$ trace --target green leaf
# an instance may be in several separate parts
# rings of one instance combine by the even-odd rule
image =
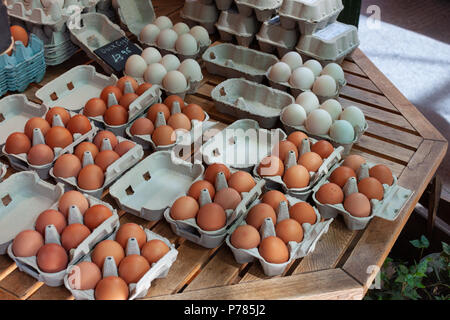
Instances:
[[[421,242],[418,240],[414,240],[410,241],[410,242],[413,246],[417,248],[421,248]]]
[[[422,234],[420,241],[421,239],[422,247],[423,248],[428,248],[430,244],[428,239],[423,235]]]
[[[405,266],[401,264],[398,267],[399,272],[402,274],[408,274],[409,272],[408,268]]]
[[[442,243],[443,251],[446,255],[450,256],[450,245],[446,244],[448,243],[442,242],[440,243]]]

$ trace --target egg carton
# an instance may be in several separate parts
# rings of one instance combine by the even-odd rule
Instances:
[[[301,55],[303,59],[308,57],[316,59],[324,65],[331,62],[341,64],[346,56],[352,53],[359,45],[358,31],[355,26],[345,24],[338,22],[329,25],[325,28],[311,35],[305,35],[301,36],[296,46],[296,49]]]
[[[316,198],[316,194],[321,185],[317,185],[313,188],[314,192],[312,198],[323,217],[328,218],[335,218],[338,214],[343,216],[344,221],[348,229],[353,230],[361,230],[365,229],[370,221],[375,217],[379,217],[386,220],[393,221],[397,218],[406,202],[409,200],[413,193],[413,191],[404,188],[398,185],[397,177],[393,176],[394,180],[392,185],[383,184],[384,195],[381,201],[374,199],[370,200],[371,208],[371,214],[367,217],[356,217],[350,214],[344,207],[342,203],[333,205],[320,203]],[[343,188],[345,197],[358,191],[357,182],[356,178],[352,177],[347,180]],[[376,164],[366,163],[361,165],[357,173],[358,181],[369,176],[369,169]],[[343,161],[334,167],[327,176],[323,184],[328,183],[331,173],[343,163]]]
[[[172,230],[175,234],[206,248],[215,248],[221,245],[227,236],[227,231],[240,216],[246,212],[248,206],[261,195],[265,183],[263,180],[255,181],[255,185],[249,192],[241,193],[242,200],[238,205],[235,210],[229,209],[225,211],[227,217],[225,226],[220,229],[212,231],[206,231],[200,228],[197,223],[195,218],[192,218],[184,220],[175,220],[170,215],[171,208],[167,208],[164,212],[164,216],[166,220],[170,225]],[[217,191],[228,187],[224,173],[220,172],[216,177],[215,187]],[[199,200],[200,208],[204,205],[212,202],[208,189],[203,189],[200,194]]]
[[[280,16],[282,27],[288,29],[292,29],[298,27],[302,35],[310,35],[319,30],[324,28],[328,25],[335,22],[340,13],[344,8],[341,0],[284,0],[283,3],[278,12]]]
[[[118,13],[122,22],[126,25],[129,31],[138,37],[143,28],[148,24],[153,22],[156,17],[154,9],[151,0],[136,0],[132,1],[126,0],[117,0],[118,7]]]
[[[8,166],[6,164],[0,163],[0,182],[2,182],[4,177],[5,177],[5,174],[6,176]]]
[[[277,10],[282,6],[283,0],[235,0],[236,5],[238,10],[241,15],[248,16],[255,15],[258,21],[263,22],[269,20],[272,16],[276,14]]]
[[[245,47],[249,47],[259,29],[260,23],[257,21],[255,16],[243,16],[236,11],[231,9],[227,11],[222,11],[216,24],[220,37],[223,42],[231,42],[235,37],[238,44]]]
[[[188,24],[190,28],[198,24],[202,26],[207,30],[209,34],[213,34],[215,30],[214,25],[218,18],[218,12],[217,8],[213,2],[208,4],[201,0],[187,0],[184,5],[180,13],[180,17]]]
[[[147,237],[146,241],[157,240],[161,240],[171,249],[167,253],[156,262],[151,265],[151,267],[142,277],[137,283],[131,283],[128,285],[129,289],[129,296],[128,300],[132,300],[145,297],[147,294],[151,286],[151,282],[155,279],[166,277],[172,265],[177,258],[178,252],[173,244],[167,239],[145,228],[144,230]],[[69,290],[76,300],[95,300],[95,289],[83,290],[73,289],[70,285],[70,281],[76,281],[76,270],[73,265],[71,268],[67,269],[64,279],[64,285]],[[114,257],[110,256],[105,258],[102,273],[103,278],[110,276],[118,276],[118,269],[114,260]],[[136,238],[129,238],[127,243],[126,252],[126,256],[134,254],[140,255],[140,250]],[[86,261],[91,262],[91,255],[87,255],[82,261]],[[107,238],[114,241],[117,231]],[[74,272],[73,276],[70,272]]]
[[[282,27],[280,21],[280,17],[276,16],[270,20],[263,22],[259,31],[256,35],[257,40],[261,51],[269,53],[276,51],[280,58],[288,52],[293,50],[298,41],[300,34],[296,28],[292,29],[286,29]]]
[[[238,78],[242,77],[248,80],[260,83],[263,81],[265,72],[270,66],[278,62],[278,58],[272,55],[248,48],[227,43],[211,46],[205,52],[202,57],[208,72],[211,74],[217,74],[226,78]]]
[[[317,243],[323,235],[328,232],[329,227],[333,220],[333,218],[323,221],[319,212],[314,208],[316,215],[316,222],[312,225],[308,223],[303,223],[302,228],[304,232],[304,236],[301,242],[290,241],[288,244],[289,254],[289,261],[279,264],[267,262],[260,254],[258,248],[246,249],[235,248],[231,243],[231,235],[238,226],[242,225],[246,225],[245,218],[252,207],[262,202],[258,198],[240,218],[238,222],[228,231],[226,242],[233,254],[237,263],[243,264],[252,262],[257,259],[260,263],[266,276],[277,276],[282,274],[290,263],[297,259],[304,257],[314,251]],[[275,227],[271,218],[266,218],[263,223],[260,229],[261,240],[270,236],[276,236]],[[288,204],[283,200],[279,206],[277,217],[277,222],[284,220],[289,218]],[[290,206],[303,201],[287,196]]]
[[[221,11],[225,11],[231,8],[234,2],[234,0],[214,0],[215,3],[218,10]]]
[[[153,221],[160,220],[163,216],[164,211],[179,197],[186,193],[192,183],[203,175],[204,169],[202,163],[192,163],[182,160],[169,151],[158,151],[147,157],[135,166],[112,185],[109,190],[110,195],[114,198],[121,209],[146,220]]]
[[[258,121],[259,125],[264,128],[274,128],[277,124],[282,109],[291,104],[295,103],[294,98],[287,93],[267,86],[246,80],[242,78],[235,78],[226,80],[215,87],[211,92],[211,96],[215,103],[215,107],[219,112],[231,115],[238,118],[249,118]]]
[[[203,144],[201,148],[201,152],[204,162],[209,165],[216,163],[222,163],[231,168],[252,172],[253,167],[262,161],[261,160],[270,154],[274,146],[279,142],[286,139],[286,135],[281,129],[269,130],[261,128],[257,121],[249,119],[242,119],[234,122],[230,125]]]

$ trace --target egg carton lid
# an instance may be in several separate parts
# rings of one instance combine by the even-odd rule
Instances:
[[[263,22],[259,31],[256,35],[257,41],[261,42],[286,49],[290,49],[294,48],[299,38],[299,33],[297,29],[286,29],[281,26],[280,21],[280,17],[276,16],[270,20]]]
[[[297,21],[319,22],[320,21],[325,20],[337,13],[342,11],[344,7],[341,0],[284,0],[279,10],[279,15],[287,17]]]
[[[199,0],[186,0],[180,14],[181,18],[195,21],[199,23],[214,23],[218,18],[218,12],[217,7],[213,4],[206,4]]]
[[[316,215],[316,222],[312,225],[308,223],[301,224],[304,231],[304,235],[301,242],[290,241],[287,246],[289,250],[289,258],[287,262],[278,264],[267,262],[260,254],[258,248],[246,249],[235,248],[231,243],[231,235],[238,226],[246,225],[245,219],[252,207],[262,202],[257,198],[252,204],[233,226],[229,231],[226,241],[227,244],[232,251],[235,258],[238,263],[247,263],[258,259],[266,276],[274,276],[281,275],[289,264],[294,260],[304,257],[314,251],[316,245],[322,235],[328,232],[329,226],[332,222],[333,218],[323,221],[318,209],[314,208]],[[259,231],[262,239],[271,236],[276,236],[275,227],[271,218],[266,218],[263,223]],[[280,204],[277,216],[277,222],[284,220],[289,218],[288,204],[284,201]],[[293,205],[302,201],[285,195],[290,205]]]
[[[271,18],[275,14],[277,10],[282,4],[283,0],[235,0],[239,13],[246,16],[255,15],[258,21],[263,22]]]
[[[139,36],[140,32],[144,28],[146,24],[151,23],[155,20],[156,16],[154,10],[151,0],[136,0],[132,1],[126,0],[117,0],[118,6],[119,6],[118,11],[121,19],[127,26],[130,31],[137,36]]]
[[[246,37],[250,37],[256,34],[259,28],[259,24],[255,16],[244,16],[233,10],[229,10],[227,11],[222,11],[216,24],[217,29],[237,36]]]

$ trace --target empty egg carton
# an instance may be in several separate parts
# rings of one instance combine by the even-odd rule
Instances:
[[[201,0],[190,0],[186,1],[180,13],[181,18],[191,27],[192,27],[198,24],[204,27],[208,32],[210,34],[214,33],[214,25],[218,18],[218,11],[214,3],[206,3]]]
[[[263,22],[269,20],[272,16],[276,14],[277,9],[283,4],[283,0],[235,0],[236,5],[239,13],[245,16],[249,16],[255,14],[258,21]]]
[[[245,47],[249,46],[253,40],[255,35],[259,28],[259,22],[257,21],[255,16],[244,16],[233,10],[226,11],[222,11],[216,24],[216,26],[219,32],[221,40],[224,42],[231,42],[234,36],[238,44]]]
[[[259,46],[262,51],[270,53],[276,50],[277,53],[280,58],[285,54],[295,48],[296,43],[297,44],[300,34],[296,28],[292,29],[286,29],[281,26],[280,19],[278,15],[270,20],[266,21],[262,24],[260,29],[256,36]]]

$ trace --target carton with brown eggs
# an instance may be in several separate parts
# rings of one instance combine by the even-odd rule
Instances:
[[[255,15],[258,21],[263,22],[271,18],[276,12],[278,8],[282,5],[283,1],[281,0],[235,0],[238,10],[240,14],[246,16]]]
[[[299,33],[296,28],[292,29],[286,29],[282,27],[280,22],[280,18],[281,17],[277,16],[267,21],[263,22],[259,31],[256,36],[260,49],[264,52],[270,53],[276,50],[278,57],[281,57],[288,52],[295,48],[299,38]]]
[[[257,33],[259,28],[260,22],[257,21],[256,16],[245,16],[234,10],[232,9],[226,11],[222,11],[217,21],[216,26],[219,32],[221,40],[224,42],[231,42],[235,38],[238,44],[245,47],[249,47],[254,38],[255,34]]]
[[[209,3],[201,0],[190,0],[186,1],[180,13],[181,18],[191,27],[197,24],[199,24],[207,30],[209,34],[213,34],[215,30],[214,25],[218,18],[218,11],[216,6],[213,2]]]

